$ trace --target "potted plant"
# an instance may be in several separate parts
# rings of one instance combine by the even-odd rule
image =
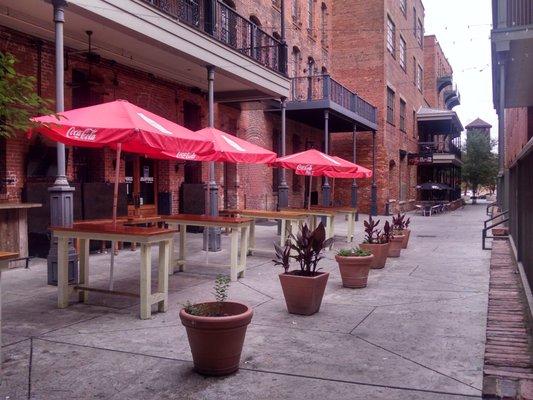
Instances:
[[[193,304],[189,302],[179,312],[181,323],[185,326],[193,358],[194,368],[198,373],[205,375],[225,375],[230,374],[238,370],[242,349],[247,328],[253,316],[253,310],[246,305],[240,303],[226,301],[230,281],[229,277],[220,275],[215,279],[214,291],[215,301]]]
[[[379,226],[380,220],[375,221],[370,215],[368,221],[364,221],[365,235],[364,242],[358,246],[362,249],[371,252],[374,256],[371,264],[371,268],[376,269],[384,268],[387,259],[389,246],[390,246],[390,235],[388,230],[386,236],[383,232],[376,228]]]
[[[338,263],[343,286],[349,288],[363,288],[367,286],[367,282],[368,276],[374,257],[370,251],[359,248],[354,248],[350,249],[342,249],[338,251],[335,258]]]
[[[386,221],[384,228],[384,235],[386,230],[388,231],[387,234],[390,244],[388,251],[388,257],[399,257],[401,253],[402,248],[405,235],[403,235],[403,232],[398,230],[395,232],[392,224],[392,226]]]
[[[404,235],[404,239],[402,244],[402,248],[405,249],[407,248],[410,236],[410,232],[411,232],[409,228],[410,222],[410,218],[406,218],[406,214],[399,214],[395,217],[393,217],[393,227],[394,225],[393,231],[398,230],[402,234]]]
[[[322,258],[323,250],[331,246],[333,238],[327,239],[324,226],[321,222],[313,232],[305,223],[301,228],[300,232],[295,236],[291,234],[284,247],[274,244],[276,253],[275,265],[283,266],[284,272],[279,274],[279,277],[286,303],[288,312],[294,314],[311,315],[319,311],[327,282],[330,273],[318,271],[318,263]],[[289,271],[291,258],[297,261],[300,269]],[[290,255],[292,250],[295,255]]]

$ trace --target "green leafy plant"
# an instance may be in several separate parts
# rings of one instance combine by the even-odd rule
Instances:
[[[293,243],[289,240],[286,242],[284,247],[276,246],[276,260],[273,260],[276,265],[280,265],[284,268],[285,273],[289,273],[290,257],[299,263],[300,269],[292,272],[296,274],[306,276],[316,276],[318,269],[317,267],[319,262],[323,257],[323,250],[331,246],[333,242],[333,238],[326,239],[326,232],[323,223],[320,223],[316,229],[312,231],[305,223],[301,228],[298,234],[294,235],[290,234],[290,239],[292,239]],[[295,255],[290,255],[292,249]]]
[[[372,255],[371,251],[364,250],[360,248],[353,248],[349,249],[340,249],[337,253],[338,256],[345,257],[366,257]]]
[[[209,316],[213,317],[224,316],[222,309],[223,303],[227,300],[229,287],[231,282],[229,277],[225,275],[218,275],[215,280],[213,294],[216,301],[216,306],[206,303],[202,303],[194,304],[188,301],[184,304],[184,309],[188,314],[196,316]]]
[[[0,137],[9,137],[20,131],[26,131],[37,124],[30,121],[31,117],[44,114],[53,114],[48,108],[51,104],[50,100],[44,99],[37,94],[35,87],[36,79],[32,76],[26,76],[21,74],[16,71],[17,60],[12,54],[8,53],[0,52],[0,122]]]

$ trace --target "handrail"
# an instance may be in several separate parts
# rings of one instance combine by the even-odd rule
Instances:
[[[488,236],[487,233],[489,230],[494,228],[509,221],[509,217],[503,219],[495,223],[488,226],[487,225],[489,222],[503,215],[507,214],[510,211],[508,210],[502,212],[497,215],[490,218],[484,221],[484,227],[482,231],[482,249],[485,250],[491,250],[492,248],[491,246],[490,248],[486,246],[486,239],[493,239],[497,237],[495,236]]]
[[[489,208],[496,206],[497,206],[497,201],[495,201],[487,205],[486,210],[486,215],[491,215],[491,213],[489,213]]]
[[[141,0],[162,12],[212,37],[219,42],[236,50],[266,67],[281,74],[286,74],[287,58],[287,46],[278,39],[267,33],[260,27],[219,0]]]
[[[484,227],[486,227],[488,222],[489,222],[499,217],[508,213],[510,212],[507,210],[506,210],[484,221]]]
[[[299,76],[291,78],[291,101],[329,100],[363,117],[371,122],[376,123],[377,109],[370,103],[362,98],[355,92],[349,89],[334,79],[328,74],[318,74],[307,76]]]

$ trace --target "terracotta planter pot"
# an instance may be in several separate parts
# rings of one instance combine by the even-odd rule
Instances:
[[[404,239],[404,235],[398,235],[391,238],[390,246],[388,252],[388,257],[400,257],[402,246]]]
[[[402,249],[406,249],[407,248],[410,236],[410,229],[405,229],[403,230],[404,238],[402,245]]]
[[[282,273],[279,277],[286,303],[288,312],[292,314],[307,315],[311,315],[319,311],[329,275],[327,272],[321,272],[312,277],[296,275],[290,272],[288,274]]]
[[[247,328],[253,316],[253,310],[245,305],[233,302],[223,302],[221,312],[228,316],[216,317],[196,316],[188,314],[183,308],[180,312],[180,319],[186,329],[194,364],[194,370],[201,374],[217,376],[230,374],[238,370],[242,349]],[[216,302],[202,303],[215,306]]]
[[[335,258],[338,263],[343,286],[349,288],[363,288],[367,286],[367,281],[370,268],[374,258],[374,255],[366,256],[342,256],[336,255]]]
[[[363,250],[370,251],[374,256],[371,266],[372,269],[379,269],[384,268],[387,260],[390,243],[380,244],[376,244],[362,243],[358,246]]]

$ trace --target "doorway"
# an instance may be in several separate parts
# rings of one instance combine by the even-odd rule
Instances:
[[[157,164],[154,160],[136,155],[125,154],[125,176],[126,190],[128,209],[128,216],[144,217],[157,215]]]

